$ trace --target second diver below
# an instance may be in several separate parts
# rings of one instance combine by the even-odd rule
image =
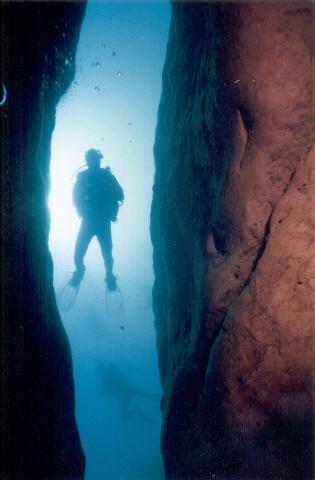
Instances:
[[[111,172],[109,167],[101,168],[101,160],[103,156],[99,150],[91,149],[85,153],[86,164],[88,168],[78,174],[73,191],[73,202],[81,221],[80,228],[76,242],[74,256],[75,270],[69,284],[73,287],[78,287],[82,281],[85,271],[84,258],[91,240],[95,235],[99,243],[104,261],[106,273],[105,281],[110,292],[116,290],[116,278],[113,272],[112,241],[111,230],[111,222],[116,222],[119,208],[124,199],[124,193],[116,178]]]

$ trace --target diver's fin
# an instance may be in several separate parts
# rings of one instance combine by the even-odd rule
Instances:
[[[106,289],[106,307],[107,313],[111,316],[121,316],[125,315],[124,301],[122,293],[117,283],[116,284],[116,288],[113,290]]]
[[[116,291],[117,287],[117,281],[116,283],[117,277],[111,272],[107,274],[105,278],[105,282],[107,286],[107,290],[110,292]]]
[[[69,312],[72,308],[78,295],[80,283],[76,286],[71,285],[71,280],[66,283],[66,284],[62,289],[57,297],[57,303],[60,311],[64,313]]]
[[[83,267],[79,269],[77,269],[73,272],[72,277],[68,283],[69,285],[70,286],[75,288],[79,286],[83,278],[85,272],[85,268]]]

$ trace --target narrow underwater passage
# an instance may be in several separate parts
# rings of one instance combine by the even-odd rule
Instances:
[[[50,210],[51,214],[50,246],[54,263],[54,283],[57,297],[74,270],[73,253],[80,222],[72,202],[72,190],[76,176],[74,172],[85,163],[84,156],[87,149],[94,148],[104,153],[101,167],[109,166],[124,190],[126,200],[119,211],[117,224],[112,224],[114,271],[123,300],[116,294],[107,294],[104,281],[105,272],[100,248],[95,238],[91,242],[85,260],[86,271],[73,307],[69,312],[62,313],[62,319],[71,344],[74,368],[76,396],[76,415],[87,462],[86,479],[160,479],[164,477],[159,443],[160,429],[160,389],[151,298],[151,290],[153,282],[152,253],[149,231],[149,222],[154,170],[153,147],[157,112],[160,95],[170,13],[169,3],[121,3],[89,2],[76,57],[77,70],[74,82],[59,104],[55,129],[52,142]]]

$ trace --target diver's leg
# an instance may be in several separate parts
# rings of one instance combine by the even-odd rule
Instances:
[[[116,279],[113,273],[113,268],[112,245],[111,226],[111,222],[107,221],[106,223],[101,225],[97,232],[97,238],[99,242],[101,249],[105,267],[106,273],[106,278],[105,280],[107,284],[109,290],[116,290]]]
[[[75,247],[74,262],[76,269],[70,282],[73,287],[79,285],[83,277],[85,270],[84,261],[84,257],[87,251],[90,242],[93,236],[93,231],[89,226],[86,221],[82,220]]]
[[[109,220],[99,228],[97,232],[97,238],[100,245],[104,262],[105,267],[107,274],[112,273],[113,265],[112,248],[111,225]]]

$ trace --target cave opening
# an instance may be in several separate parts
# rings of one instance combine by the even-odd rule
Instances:
[[[86,459],[86,479],[109,478],[139,479],[144,478],[159,479],[164,477],[159,445],[160,417],[160,393],[154,325],[151,300],[151,290],[153,282],[152,251],[149,230],[151,200],[154,171],[153,148],[158,105],[161,93],[163,66],[166,48],[170,11],[169,3],[101,2],[89,2],[82,28],[76,55],[76,75],[69,89],[59,102],[51,149],[51,187],[49,203],[51,219],[49,244],[54,264],[54,284],[57,297],[74,270],[73,253],[80,222],[72,202],[72,191],[77,171],[85,162],[84,156],[87,149],[94,148],[104,153],[101,167],[109,166],[123,188],[125,195],[125,201],[119,212],[117,224],[112,224],[114,270],[125,303],[117,309],[117,301],[107,294],[104,282],[104,267],[99,245],[94,237],[85,258],[86,272],[73,307],[69,312],[60,312],[71,345],[76,393],[76,416]]]

